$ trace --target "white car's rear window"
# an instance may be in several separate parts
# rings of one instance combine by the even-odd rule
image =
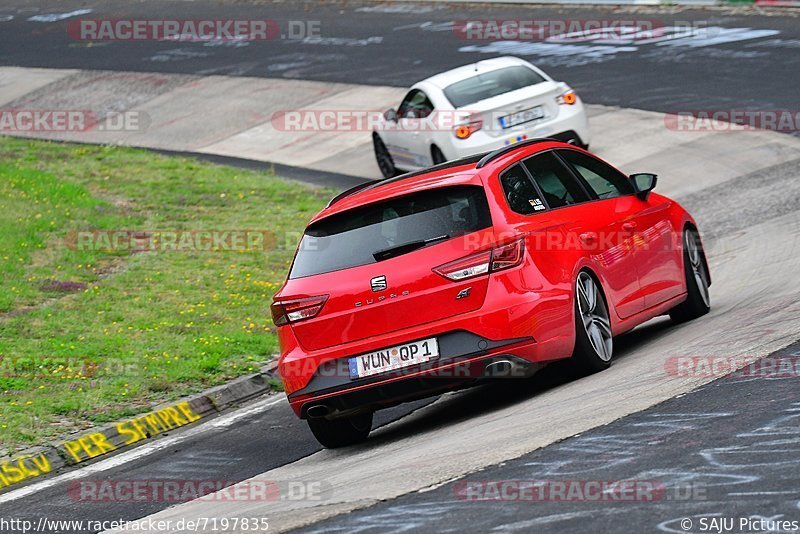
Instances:
[[[444,89],[444,94],[455,108],[459,108],[499,95],[544,82],[544,78],[534,71],[524,66],[512,66],[484,73],[480,73],[470,78],[452,84]]]

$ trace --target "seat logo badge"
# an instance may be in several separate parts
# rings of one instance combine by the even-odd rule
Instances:
[[[471,288],[472,287],[467,287],[459,292],[456,297],[456,300],[464,298],[470,296]]]
[[[386,277],[382,275],[371,279],[370,282],[371,288],[373,292],[377,292],[384,291],[388,288],[387,283]]]

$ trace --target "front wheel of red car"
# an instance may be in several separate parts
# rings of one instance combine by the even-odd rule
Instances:
[[[320,417],[316,418],[309,418],[307,422],[310,429],[319,443],[328,449],[343,447],[360,443],[366,440],[371,430],[373,418],[373,413],[369,412],[349,417],[330,419]]]
[[[709,277],[706,265],[705,255],[700,238],[696,231],[692,229],[688,229],[684,232],[683,241],[684,271],[686,280],[687,292],[687,299],[669,311],[670,318],[677,323],[682,323],[704,315],[710,311]]]
[[[580,271],[576,283],[575,299],[576,337],[572,360],[580,372],[588,374],[604,370],[609,367],[613,352],[613,336],[610,324],[609,311],[604,298],[602,290],[596,280],[587,271]]]

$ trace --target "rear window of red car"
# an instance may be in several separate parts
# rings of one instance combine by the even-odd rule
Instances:
[[[299,278],[377,262],[411,252],[420,248],[491,226],[490,212],[483,188],[479,186],[456,186],[433,189],[372,204],[328,217],[314,223],[308,227],[301,241],[289,278]]]

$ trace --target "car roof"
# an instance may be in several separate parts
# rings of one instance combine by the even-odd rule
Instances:
[[[504,168],[519,159],[553,148],[577,148],[573,145],[553,139],[533,139],[510,145],[486,154],[481,154],[388,179],[378,180],[357,186],[334,197],[326,208],[321,211],[312,219],[312,223],[335,214],[368,204],[428,189],[458,185],[483,185],[483,175],[489,176],[498,168]]]
[[[512,66],[527,65],[527,62],[519,58],[511,56],[504,56],[480,61],[459,67],[440,73],[418,82],[415,86],[421,84],[429,84],[439,88],[443,89],[454,83],[473,77],[477,74],[489,72]]]
[[[475,172],[475,163],[441,169],[437,171],[418,173],[408,173],[413,175],[406,179],[393,179],[384,181],[380,180],[350,194],[325,208],[312,219],[312,223],[323,218],[369,204],[432,188],[460,185],[482,185],[479,173]]]

